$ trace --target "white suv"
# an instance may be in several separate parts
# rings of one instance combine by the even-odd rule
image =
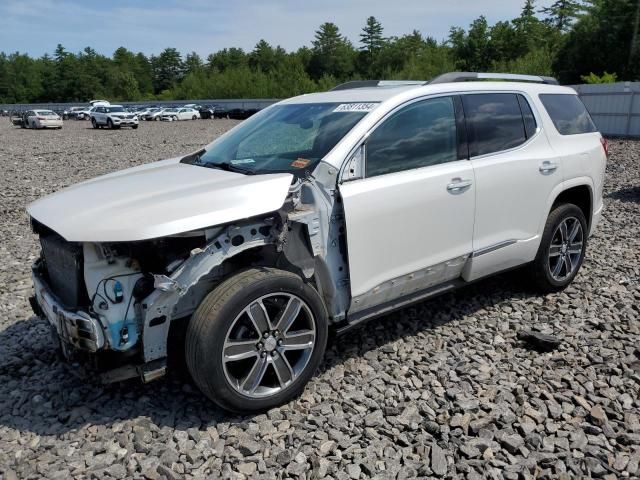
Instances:
[[[123,106],[117,105],[103,105],[101,106],[93,107],[90,117],[92,125],[94,129],[105,127],[112,129],[116,129],[127,126],[137,130],[139,123],[138,115],[127,110]]]
[[[168,338],[179,338],[184,327],[187,365],[198,387],[211,399],[226,409],[248,412],[266,409],[297,396],[321,362],[330,328],[340,332],[387,312],[465,285],[480,278],[517,267],[543,292],[559,291],[573,281],[583,261],[588,238],[600,219],[607,146],[574,90],[556,85],[554,79],[526,76],[456,73],[439,77],[429,82],[358,82],[342,85],[332,91],[301,96],[271,105],[195,153],[120,171],[73,186],[30,204],[28,210],[43,250],[33,267],[34,309],[49,318],[68,357],[86,353],[103,363],[105,382],[139,376],[146,382],[165,374]],[[514,81],[468,81],[492,77]]]

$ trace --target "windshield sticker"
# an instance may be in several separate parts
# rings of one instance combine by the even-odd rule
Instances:
[[[250,158],[246,158],[248,159],[243,159],[231,160],[231,164],[235,165],[250,164],[255,163],[255,160]]]
[[[310,162],[311,164],[311,160],[306,159],[302,158],[299,158],[292,162],[291,166],[295,168],[302,168],[306,167]]]
[[[377,103],[344,103],[346,104],[341,104],[334,109],[333,112],[369,112],[376,108]]]

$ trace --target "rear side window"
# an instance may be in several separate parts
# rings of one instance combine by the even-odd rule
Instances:
[[[540,94],[539,97],[558,131],[562,135],[569,135],[596,132],[597,129],[584,105],[577,95],[569,94]]]
[[[525,142],[527,137],[520,105],[516,93],[488,93],[486,94],[468,94],[462,96],[465,115],[470,157],[494,153],[513,148]]]

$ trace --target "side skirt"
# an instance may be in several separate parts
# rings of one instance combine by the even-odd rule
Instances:
[[[470,283],[459,279],[455,279],[393,300],[392,300],[347,316],[347,323],[336,327],[335,331],[338,336],[365,322],[393,311],[431,298],[457,289]]]

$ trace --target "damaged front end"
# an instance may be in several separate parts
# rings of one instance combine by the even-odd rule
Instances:
[[[70,242],[33,219],[34,231],[40,235],[41,255],[33,264],[32,273],[35,295],[31,302],[36,314],[44,316],[49,322],[60,342],[63,354],[69,359],[80,357],[90,358],[92,366],[100,370],[104,381],[116,381],[140,375],[145,382],[163,375],[166,367],[167,341],[171,321],[191,315],[202,299],[232,266],[222,264],[242,252],[274,242],[278,235],[271,236],[277,220],[274,216],[245,224],[235,224],[145,241],[112,243]],[[253,262],[265,261],[261,252]],[[251,261],[247,254],[244,261]]]

